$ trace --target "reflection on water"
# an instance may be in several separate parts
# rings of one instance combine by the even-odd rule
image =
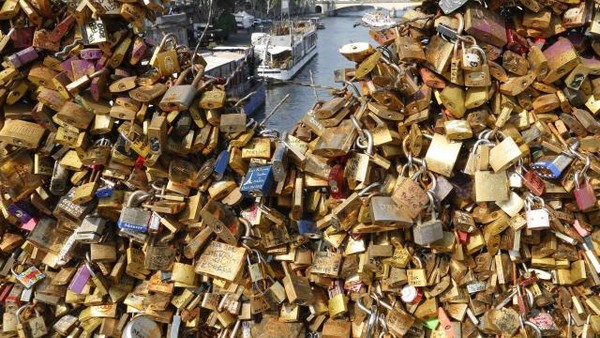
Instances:
[[[370,38],[366,27],[358,26],[353,28],[354,24],[361,18],[364,11],[345,13],[336,17],[324,17],[321,21],[325,24],[326,29],[318,31],[318,55],[297,74],[293,81],[305,83],[310,83],[310,71],[312,71],[313,79],[316,84],[337,87],[341,87],[341,83],[334,83],[333,71],[337,69],[355,67],[354,63],[347,60],[338,53],[338,49],[345,44],[353,42],[368,41],[373,44],[375,43]],[[265,111],[254,117],[259,121],[276,106],[285,95],[289,93],[290,97],[283,103],[276,114],[266,124],[281,131],[286,131],[292,128],[297,121],[315,104],[314,88],[289,84],[281,84],[267,87],[267,94]],[[326,99],[330,96],[327,89],[316,88],[319,99]]]

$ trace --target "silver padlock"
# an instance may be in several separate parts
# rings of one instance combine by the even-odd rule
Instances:
[[[153,196],[149,193],[141,190],[137,190],[131,194],[126,205],[122,210],[120,217],[117,223],[119,228],[124,229],[132,230],[144,233],[148,231],[148,224],[152,213],[139,207],[134,207],[133,204],[139,205],[142,202]]]
[[[462,58],[462,68],[466,70],[475,70],[482,66],[482,60],[481,55],[484,55],[486,53],[476,43],[475,38],[468,36],[461,36],[461,39],[471,40],[472,44],[471,47],[467,48],[465,47],[464,40],[461,41],[461,45],[463,53]]]
[[[413,230],[414,242],[420,246],[424,246],[430,244],[443,238],[443,229],[441,221],[437,218],[436,205],[435,197],[431,191],[426,191],[430,201],[430,205],[431,219],[423,223],[422,224],[420,215],[417,219],[417,224]]]
[[[525,202],[526,215],[527,227],[530,230],[542,230],[550,228],[549,214],[545,207],[545,203],[542,198],[528,193]],[[537,209],[532,209],[535,205],[536,202],[542,206]]]
[[[99,215],[87,215],[84,219],[81,225],[77,230],[76,241],[83,243],[95,243],[99,242],[102,235],[106,227],[107,220]]]

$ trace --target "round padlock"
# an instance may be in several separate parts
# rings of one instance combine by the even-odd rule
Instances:
[[[160,328],[158,324],[147,316],[139,316],[134,318],[128,322],[123,331],[122,338],[159,338],[162,336]]]
[[[413,286],[408,285],[404,287],[403,288],[401,292],[401,300],[406,303],[409,304],[415,304],[419,303],[423,296],[423,291],[420,289]]]

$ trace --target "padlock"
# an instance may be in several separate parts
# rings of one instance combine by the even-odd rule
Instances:
[[[77,241],[83,243],[96,243],[100,241],[100,239],[106,228],[107,220],[99,215],[87,215],[83,220],[80,227],[78,228],[76,238]]]
[[[419,178],[420,172],[415,173],[411,178],[403,176],[409,172],[408,164],[402,170],[402,174],[398,178],[391,197],[394,202],[400,206],[407,215],[413,219],[417,218],[417,216],[425,207],[429,201],[427,193],[425,192],[415,180]]]
[[[44,273],[42,273],[36,266],[31,266],[22,272],[18,274],[12,270],[14,276],[25,288],[29,289],[37,283],[46,277]]]
[[[124,229],[132,230],[140,232],[147,232],[148,228],[148,223],[150,219],[151,212],[143,209],[139,207],[135,207],[134,204],[139,204],[143,201],[151,197],[149,193],[139,190],[131,194],[128,199],[126,206],[122,210],[117,224],[119,228]]]
[[[241,234],[241,224],[230,209],[225,205],[216,201],[209,201],[200,212],[202,218],[209,226],[217,236],[227,243],[233,245],[236,243]]]
[[[429,210],[427,211],[431,213],[431,218],[427,221],[423,223],[420,216],[417,217],[417,224],[414,226],[413,231],[414,242],[419,245],[424,246],[430,244],[443,238],[443,230],[441,221],[437,219],[436,202],[433,193],[427,191],[427,195],[429,198]]]
[[[556,179],[560,177],[564,171],[566,169],[570,166],[575,156],[571,154],[578,148],[579,144],[578,142],[575,142],[568,151],[559,153],[557,156],[544,156],[539,160],[531,164],[531,168],[536,174],[542,178],[549,179]]]
[[[471,5],[466,7],[464,14],[464,29],[466,33],[472,36],[479,41],[491,44],[497,47],[501,48],[507,43],[506,30],[504,19],[496,13],[479,5]]]
[[[487,87],[491,85],[491,80],[490,71],[487,59],[487,55],[485,53],[481,48],[477,46],[470,47],[470,51],[477,51],[481,58],[481,63],[479,67],[474,67],[470,69],[464,69],[464,82],[465,86],[470,87]],[[471,66],[479,64],[477,62],[471,62],[471,60],[467,60],[463,62],[469,62]],[[476,54],[471,52],[474,56]],[[475,59],[472,56],[471,59]]]
[[[456,142],[450,141],[443,135],[435,133],[425,156],[425,160],[427,164],[428,169],[436,173],[446,177],[450,177],[462,146],[462,142]]]
[[[476,40],[471,37],[466,37],[467,40],[470,40],[471,46],[468,48],[465,47],[464,40],[461,40],[462,58],[461,56],[462,62],[461,66],[463,70],[475,70],[482,66],[484,60],[481,56],[485,56],[485,52],[476,44]]]
[[[348,299],[345,295],[339,281],[336,281],[334,286],[329,292],[329,296],[330,296],[328,304],[329,314],[331,318],[338,318],[342,316],[347,313],[348,309]]]
[[[81,264],[71,279],[68,288],[73,293],[80,294],[84,289],[91,276],[91,273],[88,268],[85,264]]]
[[[399,60],[406,62],[415,62],[417,63],[426,61],[425,53],[424,52],[421,43],[417,40],[409,36],[405,36],[399,35],[394,41],[398,55]]]
[[[370,199],[372,224],[377,225],[391,225],[403,227],[409,227],[412,223],[411,218],[403,212],[393,200],[392,197],[384,196],[372,196]]]
[[[232,133],[240,133],[246,131],[247,127],[247,117],[245,113],[238,113],[234,114],[225,114],[221,115],[220,123],[219,128],[221,132]]]
[[[225,102],[226,94],[225,96],[225,91],[221,89],[215,88],[215,89],[203,92],[200,98],[199,104],[200,108],[205,109],[218,109],[222,108]]]
[[[29,305],[24,305],[16,311],[17,325],[17,331],[19,338],[39,338],[43,337],[48,334],[48,331],[43,318],[40,314],[36,307],[34,308],[36,316],[32,319],[30,319],[25,322],[21,322],[20,318],[21,314]]]
[[[573,192],[577,203],[577,205],[580,211],[584,211],[593,207],[596,206],[597,200],[592,183],[591,185],[584,167],[584,171],[576,171],[574,176],[574,180],[575,188]],[[583,177],[583,183],[580,183],[580,177]]]
[[[273,186],[275,181],[273,175],[273,169],[271,165],[252,167],[248,170],[245,178],[240,187],[240,192],[247,196],[268,196],[271,194]]]
[[[428,283],[425,269],[421,260],[419,257],[413,256],[411,260],[414,266],[413,268],[407,269],[408,285],[415,287],[426,287]]]
[[[92,147],[88,150],[82,158],[81,161],[83,165],[90,166],[98,165],[102,166],[106,166],[110,158],[112,148],[111,143],[108,139],[102,138],[93,143]]]
[[[160,101],[159,106],[163,111],[180,111],[187,110],[190,106],[198,89],[197,90],[198,85],[204,74],[204,67],[200,66],[191,84],[189,85],[184,85],[183,83],[192,69],[191,67],[181,72],[175,84],[169,88]]]
[[[474,177],[475,202],[498,201],[508,200],[509,196],[509,186],[506,171],[500,171],[495,173],[490,171],[476,171]]]
[[[503,141],[494,146],[490,151],[489,156],[489,163],[493,170],[496,172],[504,170],[511,166],[515,163],[521,158],[522,154],[520,149],[514,140],[509,136],[505,136]]]
[[[180,73],[180,66],[177,53],[174,48],[177,44],[177,39],[174,34],[170,33],[165,35],[162,39],[159,45],[155,50],[149,62],[150,65],[155,67],[158,69],[161,76],[168,76],[174,73]],[[173,49],[164,50],[167,44],[168,43],[173,45]]]
[[[166,116],[158,115],[154,115],[151,120],[149,125],[147,134],[149,147],[152,154],[159,155],[162,153],[163,148],[166,144],[167,140],[167,121]]]
[[[434,66],[432,70],[441,75],[446,69],[449,64],[454,48],[454,44],[441,37],[440,35],[433,35],[426,50],[426,57],[428,62]]]
[[[537,196],[530,195],[525,199],[525,204],[527,224],[527,228],[531,230],[540,230],[549,229],[550,227],[549,213],[545,208],[545,203],[543,199]],[[537,201],[541,206],[539,209],[531,209]]]
[[[15,304],[8,304],[6,309],[4,313],[3,312],[2,331],[5,333],[17,332],[18,320],[16,316],[16,311],[18,310],[18,306]]]

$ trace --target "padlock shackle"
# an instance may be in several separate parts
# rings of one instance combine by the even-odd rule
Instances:
[[[534,330],[536,335],[535,338],[542,338],[543,336],[541,329],[535,324],[533,322],[529,321],[524,321],[523,324],[530,327]],[[523,319],[521,318],[520,318],[521,320]]]
[[[583,180],[584,184],[585,183],[589,182],[589,178],[586,171],[583,170],[585,169],[583,169],[575,171],[573,180],[576,189],[580,189],[580,176],[582,176]]]
[[[128,199],[126,206],[129,207],[133,207],[133,203],[139,204],[140,203],[146,200],[152,196],[152,194],[142,190],[137,190],[131,194]]]
[[[459,23],[459,25],[457,31],[457,36],[463,35],[462,34],[464,30],[464,18],[462,14],[460,13],[456,13],[455,12],[454,17],[458,19]]]
[[[372,190],[381,186],[381,183],[379,182],[375,182],[373,183],[372,183],[358,192],[358,196],[364,197],[362,196],[364,196]]]
[[[36,315],[36,317],[40,317],[40,315],[39,310],[34,306],[36,305],[32,304],[27,303],[19,308],[17,310],[15,313],[17,321],[17,324],[22,324],[20,319],[22,311],[23,311],[28,307],[33,306],[34,311]]]
[[[434,220],[437,216],[437,201],[433,191],[429,190],[425,192],[426,193],[429,199],[429,209],[430,209],[432,213],[432,217]]]
[[[373,154],[373,147],[374,143],[373,141],[373,137],[370,131],[366,129],[363,130],[364,137],[360,136],[358,136],[356,140],[356,144],[358,148],[366,150],[366,154],[370,156],[374,155]]]
[[[411,256],[411,261],[415,266],[418,269],[424,269],[422,261],[420,257],[416,257],[418,256],[416,254]]]
[[[388,330],[387,320],[384,314],[382,313],[380,313],[378,317],[378,322],[382,329],[382,330],[379,335],[379,338],[384,338],[387,333],[388,333],[389,329]]]
[[[487,145],[491,145],[495,144],[491,141],[487,139],[480,139],[475,142],[471,151],[471,154],[476,154],[478,147],[483,144]]]
[[[177,36],[173,33],[169,33],[165,35],[164,35],[158,47],[159,51],[161,51],[165,44],[166,44],[167,40],[171,39],[175,41],[175,45],[177,45],[178,41],[177,40]]]
[[[373,292],[371,294],[370,292],[370,297],[376,301],[378,305],[380,305],[384,307],[389,310],[393,310],[393,308],[390,304],[383,300],[381,298],[379,295]]]
[[[193,68],[197,68],[197,75],[196,73],[192,82],[192,86],[195,88],[196,88],[204,76],[205,66],[201,64],[197,64],[199,65],[193,65],[189,68],[191,69]]]
[[[350,119],[353,125],[357,131],[359,135],[359,137],[366,137],[364,133],[364,129],[363,129],[361,124],[354,114],[350,114]],[[366,103],[365,106],[366,108]]]
[[[370,315],[372,314],[372,313],[371,309],[367,308],[364,304],[362,300],[363,297],[367,297],[367,295],[363,295],[356,300],[357,305],[361,310]]]
[[[183,83],[185,80],[185,79],[190,73],[192,69],[192,67],[189,67],[185,69],[180,73],[175,82],[174,85],[183,85]]]
[[[545,209],[545,203],[544,199],[538,196],[532,194],[528,192],[525,198],[525,207],[526,211],[529,211],[535,206],[536,202],[541,205],[540,209]]]

